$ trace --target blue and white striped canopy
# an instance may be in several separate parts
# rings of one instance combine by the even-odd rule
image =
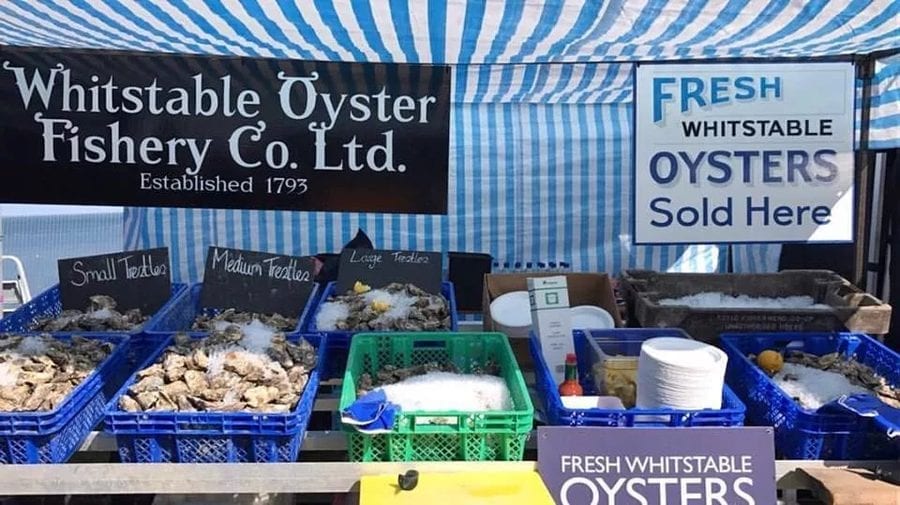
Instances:
[[[632,247],[630,220],[632,118],[631,69],[634,61],[730,58],[826,57],[888,53],[900,49],[900,2],[894,0],[859,1],[795,0],[516,0],[185,0],[174,2],[139,0],[5,0],[0,3],[0,44],[117,49],[326,60],[453,64],[454,85],[451,133],[450,207],[448,216],[405,216],[380,214],[168,209],[127,209],[126,240],[127,247],[170,246],[177,280],[200,278],[206,249],[209,244],[300,254],[335,251],[360,227],[368,231],[379,247],[430,250],[463,250],[490,252],[502,268],[560,264],[571,269],[615,272],[633,267],[673,270],[716,271],[725,267],[728,248],[716,246]],[[878,59],[873,83],[869,147],[877,149],[900,147],[900,56]],[[770,246],[733,247],[737,269],[758,271],[777,267],[777,249]]]

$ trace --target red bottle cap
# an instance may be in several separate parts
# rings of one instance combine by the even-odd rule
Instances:
[[[566,362],[575,362],[577,361],[576,354],[572,353],[568,353],[566,356]]]

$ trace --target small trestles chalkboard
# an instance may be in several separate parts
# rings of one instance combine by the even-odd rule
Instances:
[[[442,253],[432,252],[402,251],[384,250],[348,249],[341,254],[336,290],[339,294],[350,290],[358,280],[374,289],[380,288],[394,282],[413,284],[425,291],[434,294],[440,294],[442,273]]]
[[[60,283],[60,296],[63,310],[84,310],[90,306],[90,297],[96,295],[107,295],[115,299],[117,303],[116,310],[123,312],[127,310],[138,308],[147,316],[155,312],[171,297],[171,284],[169,254],[167,247],[146,250],[130,251],[86,257],[63,259],[58,260],[58,268]]]
[[[240,311],[248,311],[267,314],[277,313],[286,317],[295,317],[301,314],[313,289],[314,263],[312,257],[298,257],[212,246],[208,249],[201,300],[203,308],[222,309],[233,308]]]

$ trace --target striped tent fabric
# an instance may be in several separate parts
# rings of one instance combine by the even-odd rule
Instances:
[[[0,43],[7,44],[366,62],[440,63],[453,65],[450,153],[450,195],[448,216],[135,208],[125,209],[125,242],[129,249],[169,245],[177,280],[196,280],[201,276],[206,249],[210,244],[295,254],[335,251],[360,228],[366,230],[380,248],[490,252],[500,269],[566,269],[616,272],[633,267],[675,271],[718,271],[726,268],[729,249],[719,246],[636,247],[631,244],[630,226],[632,114],[631,77],[633,62],[696,59],[829,57],[892,51],[900,48],[900,1],[683,0],[558,0],[519,2],[463,0],[187,0],[176,2],[146,2],[139,0],[7,0],[0,3]],[[900,146],[898,62],[890,57],[877,61],[872,93],[870,147],[880,149]],[[734,269],[760,271],[777,268],[777,247],[747,245],[733,249]]]
[[[869,147],[873,149],[885,149],[900,148],[900,55],[877,60],[875,64],[875,73],[873,81]],[[900,25],[900,20],[896,21]]]

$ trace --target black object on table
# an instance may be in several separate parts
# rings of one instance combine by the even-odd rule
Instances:
[[[491,273],[493,258],[490,254],[462,252],[448,252],[448,281],[453,282],[458,312],[481,312],[484,281],[484,275]]]

